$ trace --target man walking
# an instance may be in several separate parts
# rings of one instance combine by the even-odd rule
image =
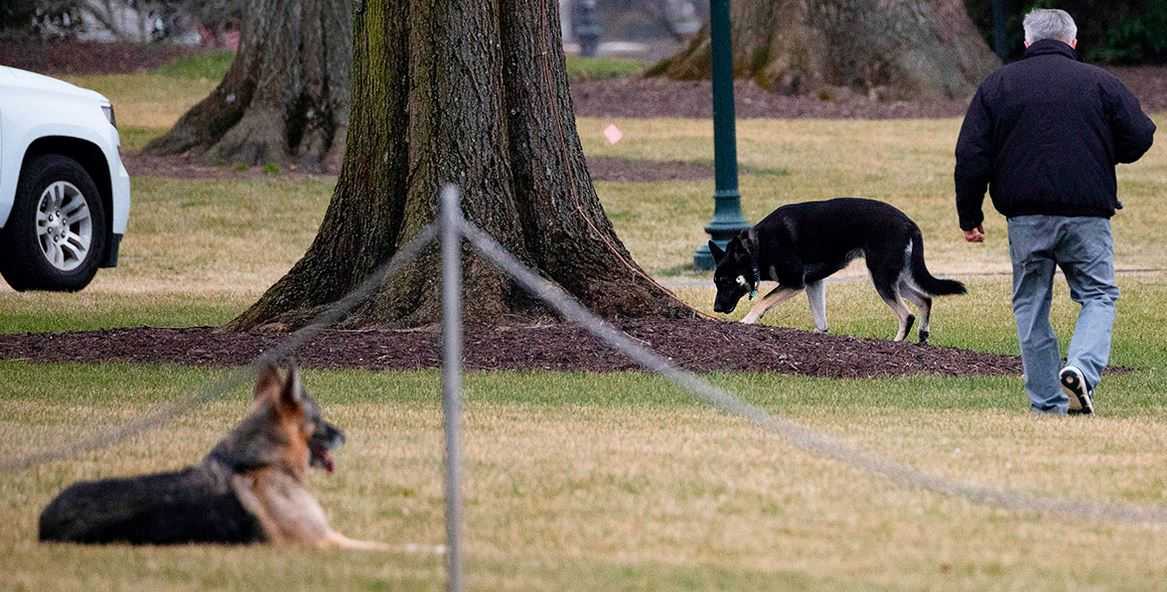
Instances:
[[[1113,75],[1077,60],[1077,28],[1071,16],[1063,10],[1037,9],[1024,17],[1026,58],[996,70],[980,86],[969,106],[956,147],[955,187],[959,223],[968,242],[984,242],[982,205],[987,185],[995,208],[1006,217],[1013,270],[1013,307],[1023,360],[1026,390],[1033,410],[1058,414],[1094,412],[1093,393],[1109,360],[1112,327],[1119,291],[1115,284],[1113,242],[1109,219],[1122,206],[1117,197],[1115,164],[1135,162],[1150,148],[1155,127],[1130,91]],[[1054,266],[1062,267],[1072,298],[1081,308],[1065,366],[1061,367],[1058,342],[1049,321]]]

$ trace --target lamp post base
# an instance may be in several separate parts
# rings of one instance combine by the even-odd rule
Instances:
[[[707,271],[712,270],[717,267],[707,242],[698,246],[694,253],[693,260],[693,266],[695,271]],[[711,234],[711,240],[724,250],[730,240],[742,230],[746,230],[750,227],[747,225],[726,233]]]
[[[715,262],[709,249],[707,244],[702,244],[695,251],[693,259],[693,266],[696,271],[707,271],[715,268]]]
[[[704,229],[718,246],[724,249],[729,241],[740,232],[748,230],[751,226],[742,213],[740,205],[740,193],[735,190],[716,191],[714,196],[715,210],[711,221]],[[716,264],[709,249],[707,242],[703,242],[695,251],[693,261],[694,268],[698,271],[707,271],[715,268]]]

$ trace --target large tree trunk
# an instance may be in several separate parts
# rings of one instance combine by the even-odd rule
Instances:
[[[344,148],[350,108],[350,82],[352,59],[352,4],[346,0],[255,0],[249,3],[243,19],[240,50],[222,82],[210,95],[187,112],[167,134],[149,143],[144,151],[151,154],[202,153],[211,161],[244,163],[248,165],[294,161],[312,169],[338,167]]]
[[[963,0],[736,0],[732,7],[732,39],[736,77],[751,78],[762,87],[786,94],[808,94],[832,87],[846,87],[886,98],[916,98],[922,96],[962,97],[971,95],[978,83],[999,64],[966,12]],[[710,77],[710,44],[707,26],[684,51],[655,65],[647,75],[662,75],[677,79],[704,79]]]
[[[609,316],[691,316],[696,314],[637,267],[616,235],[594,192],[576,129],[560,39],[557,3],[551,0],[366,0],[356,15],[353,113],[346,155],[336,190],[313,245],[291,271],[230,325],[238,330],[273,323],[294,328],[318,308],[342,297],[435,217],[438,184],[452,181],[462,187],[464,215],[495,236],[506,248],[601,314]],[[415,326],[435,322],[440,316],[438,257],[436,245],[395,276],[348,318],[345,325]],[[517,285],[467,248],[465,262],[465,314],[469,321],[496,321],[509,315],[543,314]]]

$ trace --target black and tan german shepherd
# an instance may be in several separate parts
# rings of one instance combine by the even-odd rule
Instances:
[[[65,489],[42,512],[39,522],[39,539],[46,542],[121,543],[156,545],[199,543],[244,544],[260,542],[371,550],[387,548],[381,544],[350,539],[331,528],[323,510],[305,486],[309,466],[333,470],[332,450],[345,442],[342,431],[322,419],[320,408],[304,389],[294,366],[283,372],[268,364],[259,371],[252,410],[200,463],[177,472],[77,483]]]
[[[759,301],[741,321],[748,324],[756,323],[771,307],[806,289],[818,332],[828,332],[824,279],[844,268],[855,258],[864,257],[878,293],[900,320],[895,340],[900,342],[908,336],[915,319],[903,302],[907,300],[916,306],[922,317],[919,332],[920,343],[927,343],[933,296],[963,294],[967,291],[961,282],[934,278],[925,266],[923,238],[919,226],[901,211],[885,203],[865,198],[836,198],[831,200],[792,204],[780,207],[754,226],[731,239],[724,250],[710,240],[709,247],[717,264],[714,276],[716,291],[714,311],[729,314],[743,296],[755,294],[763,279],[778,281],[778,286]]]

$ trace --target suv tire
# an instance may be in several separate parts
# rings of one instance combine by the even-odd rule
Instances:
[[[93,279],[106,248],[108,226],[101,195],[89,174],[76,160],[60,155],[44,155],[32,160],[21,172],[11,213],[0,239],[0,273],[15,290],[79,291]]]

